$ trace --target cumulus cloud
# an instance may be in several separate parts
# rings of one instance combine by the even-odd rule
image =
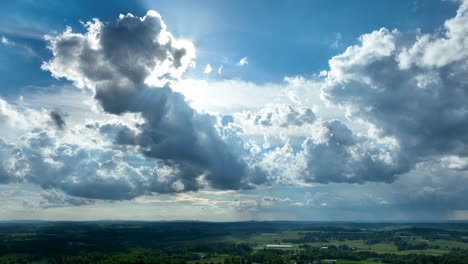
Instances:
[[[350,111],[350,117],[370,123],[378,129],[381,135],[395,139],[400,147],[401,156],[409,159],[410,165],[409,169],[419,162],[429,159],[455,155],[462,159],[468,156],[468,145],[467,78],[468,63],[466,54],[468,39],[468,15],[467,10],[468,2],[464,1],[461,5],[455,17],[446,21],[444,36],[436,34],[403,33],[396,30],[390,31],[384,28],[360,37],[359,44],[348,48],[345,52],[332,58],[329,62],[330,66],[325,84],[322,89],[322,97],[330,103],[347,107]],[[395,170],[400,173],[406,171]],[[464,167],[456,165],[459,169]]]
[[[31,109],[21,104],[13,104],[6,101],[2,98],[0,98],[0,137],[16,138],[18,135],[18,133],[23,133],[33,128],[41,126],[45,124],[50,120],[49,115],[44,109],[36,110]]]
[[[2,161],[0,168],[0,181],[4,183],[27,182],[36,184],[47,190],[57,189],[69,196],[80,197],[90,199],[123,200],[154,193],[170,193],[196,189],[199,185],[184,179],[180,174],[185,172],[181,165],[173,165],[165,161],[157,162],[145,159],[142,155],[135,153],[128,149],[121,149],[110,146],[96,145],[89,147],[68,142],[65,138],[58,135],[53,131],[36,130],[26,134],[22,138],[21,143],[15,144],[2,141],[1,151]]]
[[[287,143],[282,146],[274,148],[270,150],[265,151],[261,156],[260,161],[258,164],[263,170],[267,172],[267,182],[274,184],[286,184],[301,185],[302,181],[300,178],[302,174],[306,171],[306,161],[303,156],[299,154],[292,148],[291,144]]]
[[[302,178],[307,182],[318,182],[322,183],[337,182],[342,182],[361,183],[370,181],[381,182],[393,182],[397,175],[401,174],[409,170],[408,162],[404,156],[402,156],[399,150],[399,146],[390,144],[389,142],[381,143],[368,137],[354,135],[351,130],[338,120],[333,120],[322,123],[326,131],[323,138],[319,139],[309,138],[305,140],[302,146],[303,150],[302,154],[307,163],[305,172]]]
[[[173,91],[167,85],[170,81],[178,78],[190,66],[195,55],[193,47],[190,43],[175,38],[166,30],[166,26],[159,14],[150,10],[144,17],[137,17],[130,14],[120,16],[116,22],[103,23],[96,19],[84,24],[86,30],[84,34],[72,32],[69,28],[59,35],[46,37],[53,55],[51,60],[43,64],[43,69],[50,71],[54,77],[72,80],[77,87],[93,89],[96,97],[106,112],[118,115],[129,112],[141,114],[143,121],[135,131],[123,129],[114,142],[124,145],[137,146],[145,156],[162,162],[171,169],[171,173],[178,176],[177,190],[198,190],[200,177],[217,189],[239,189],[245,184],[247,173],[247,166],[238,155],[232,151],[219,135],[215,128],[216,118],[207,114],[198,113],[189,106],[182,94]]]
[[[310,135],[305,137],[301,144],[292,144],[287,140],[283,146],[272,147],[266,146],[267,150],[257,151],[258,164],[262,169],[268,172],[267,180],[271,183],[278,183],[300,185],[319,183],[341,182],[350,183],[379,182],[393,182],[399,174],[406,173],[409,169],[408,161],[402,154],[398,145],[390,141],[381,141],[367,136],[354,134],[348,127],[338,120],[319,121],[313,126],[315,130],[310,130]]]
[[[65,78],[74,82],[77,87],[83,88],[87,87],[95,90],[95,97],[99,100],[106,111],[118,114],[128,111],[134,97],[150,85],[162,86],[173,79],[179,78],[184,71],[190,66],[195,55],[192,43],[174,38],[166,29],[166,25],[157,12],[151,10],[142,18],[131,15],[121,15],[117,21],[105,24],[96,19],[85,24],[86,34],[75,33],[69,28],[61,34],[54,36],[46,36],[49,48],[53,54],[53,58],[42,65],[43,69],[51,72],[52,76],[59,78]]]
[[[317,119],[312,109],[305,107],[295,108],[290,105],[282,104],[270,104],[265,107],[261,109],[259,114],[253,114],[249,112],[245,112],[237,115],[238,118],[243,119],[242,122],[250,122],[254,125],[265,127],[284,127],[295,126],[300,127],[306,124],[312,124]]]
[[[434,67],[439,68],[453,63],[462,61],[468,59],[468,43],[467,39],[468,31],[468,1],[463,1],[459,8],[455,17],[451,19],[446,20],[444,24],[445,30],[446,30],[441,38],[438,34],[428,34],[418,35],[416,41],[411,46],[403,48],[402,52],[398,54],[397,58],[401,69],[410,69],[413,65],[423,67]]]

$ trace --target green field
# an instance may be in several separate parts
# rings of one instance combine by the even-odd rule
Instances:
[[[358,251],[372,251],[381,254],[390,253],[402,255],[409,254],[443,255],[449,252],[453,248],[457,248],[468,249],[468,243],[451,240],[443,240],[439,239],[435,240],[429,240],[416,236],[412,237],[408,237],[409,242],[414,244],[418,242],[422,242],[426,243],[430,246],[437,246],[441,248],[432,248],[417,250],[399,250],[395,244],[391,243],[384,243],[368,244],[363,240],[332,240],[325,242],[304,243],[313,246],[328,246],[332,245],[335,246],[346,245],[353,248]],[[222,240],[237,242],[249,243],[256,249],[263,249],[266,244],[287,244],[286,240],[300,238],[301,231],[283,231],[274,236],[270,235],[255,234],[245,237],[236,237],[232,236],[224,237]],[[294,250],[299,248],[299,244],[292,244]],[[397,230],[388,228],[387,230]]]

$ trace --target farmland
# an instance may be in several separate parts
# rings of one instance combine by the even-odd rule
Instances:
[[[248,222],[226,223],[191,222],[29,222],[25,223],[8,222],[0,224],[0,263],[131,263],[184,263],[188,264],[207,263],[239,264],[256,263],[294,263],[298,264],[335,262],[344,264],[359,263],[466,263],[468,255],[468,224],[462,223],[402,224],[302,222]]]

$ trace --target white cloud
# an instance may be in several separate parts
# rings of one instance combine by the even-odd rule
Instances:
[[[461,171],[468,170],[468,157],[462,157],[454,155],[450,155],[448,156],[442,157],[441,161],[443,166],[452,170],[457,170]]]
[[[441,37],[437,34],[430,34],[418,35],[415,43],[409,47],[404,47],[402,51],[397,58],[401,69],[408,69],[413,65],[424,67],[442,67],[449,64],[465,60],[468,58],[468,43],[467,39],[468,33],[468,1],[464,0],[460,6],[455,17],[445,21],[444,25],[445,29],[444,36]]]
[[[330,47],[334,49],[336,49],[340,47],[340,42],[342,38],[342,35],[340,33],[336,33],[335,38],[335,40],[331,43]]]
[[[241,66],[248,65],[249,62],[248,61],[247,57],[244,57],[240,59],[239,64]]]
[[[2,36],[0,40],[1,43],[6,46],[10,46],[16,44],[7,38],[3,36]]]
[[[203,73],[206,74],[208,74],[212,72],[212,68],[210,64],[207,64],[205,68],[204,69]]]
[[[18,136],[18,133],[23,133],[32,129],[39,126],[40,127],[50,121],[48,112],[43,109],[35,110],[24,106],[21,101],[17,104],[11,104],[0,97],[0,137],[12,139]]]

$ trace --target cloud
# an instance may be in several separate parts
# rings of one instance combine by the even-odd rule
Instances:
[[[238,64],[241,66],[248,65],[249,62],[248,61],[247,57],[242,57],[244,58],[241,58]]]
[[[439,68],[468,59],[468,44],[467,40],[468,30],[468,1],[463,1],[460,6],[455,17],[445,21],[444,26],[446,30],[441,38],[436,34],[430,34],[418,35],[415,43],[408,47],[404,47],[401,53],[398,54],[397,58],[401,69],[410,69],[413,65],[421,67],[434,67]]]
[[[292,126],[302,126],[305,124],[312,124],[316,119],[314,112],[309,108],[303,108],[295,109],[290,105],[269,105],[261,110],[260,115],[251,116],[255,125],[258,125],[266,127],[273,126],[285,127]]]
[[[287,205],[291,205],[291,204],[293,201],[289,198],[284,198],[268,196],[263,196],[261,200],[263,206],[264,205],[269,205],[274,204],[279,205],[277,204],[283,205],[281,204]]]
[[[54,36],[46,36],[49,48],[54,55],[52,59],[42,65],[42,69],[50,71],[54,78],[65,78],[74,82],[77,87],[95,89],[95,98],[99,100],[105,110],[112,113],[119,114],[127,111],[132,98],[136,96],[150,85],[163,86],[171,80],[179,78],[184,71],[190,66],[195,55],[193,45],[186,41],[176,39],[166,30],[166,26],[158,13],[154,11],[149,11],[143,18],[136,17],[130,14],[120,16],[117,21],[105,24],[96,19],[85,24],[86,34],[75,33],[69,28],[61,34]]]
[[[40,195],[42,199],[38,201],[37,200],[38,204],[33,204],[29,203],[28,205],[34,207],[49,208],[53,208],[67,206],[76,206],[89,205],[94,203],[94,201],[90,199],[87,199],[69,196],[61,192],[54,189],[43,191]]]
[[[466,50],[468,23],[467,3],[465,0],[461,5],[455,17],[446,21],[444,36],[440,37],[436,34],[403,33],[396,30],[390,31],[384,28],[359,37],[360,44],[348,48],[345,52],[334,57],[329,61],[330,69],[327,73],[326,82],[322,88],[322,97],[330,103],[347,107],[351,118],[372,124],[382,136],[393,138],[397,141],[400,147],[401,156],[409,160],[411,167],[428,159],[438,159],[443,156],[457,156],[464,160],[468,155],[468,140],[467,83],[466,74],[468,67]]]
[[[271,184],[286,184],[299,185],[304,184],[300,176],[305,172],[306,166],[306,161],[303,156],[299,155],[292,147],[288,142],[282,146],[274,148],[264,153],[262,153],[260,161],[258,164],[263,170],[267,172],[267,181]]]
[[[463,171],[468,170],[468,157],[461,157],[454,155],[450,155],[448,156],[444,156],[441,160],[443,166],[452,170],[454,170]]]
[[[24,171],[26,164],[22,156],[22,152],[20,148],[18,148],[13,144],[9,143],[2,139],[0,139],[0,183],[4,184],[12,182],[22,182],[25,176],[25,171]]]
[[[210,64],[207,64],[205,68],[204,69],[203,73],[206,74],[208,74],[212,72],[212,68]]]
[[[336,33],[335,38],[335,39],[330,45],[331,48],[335,49],[339,48],[341,44],[340,45],[341,38],[342,40],[342,35],[340,33]]]
[[[326,183],[339,182],[350,183],[383,182],[389,183],[395,181],[398,175],[405,173],[410,169],[408,160],[402,154],[398,145],[390,140],[381,140],[353,133],[348,127],[338,120],[317,121],[311,126],[300,127],[307,128],[310,134],[301,136],[302,141],[294,140],[291,144],[289,136],[286,139],[284,145],[277,146],[269,144],[264,145],[262,150],[256,151],[255,155],[258,162],[254,163],[267,172],[267,182],[272,183],[292,184],[298,186],[317,183]]]
[[[221,65],[218,69],[217,71],[218,75],[221,75],[223,70],[223,65]]]
[[[153,193],[171,193],[197,189],[200,183],[191,185],[180,176],[183,172],[180,165],[171,166],[164,161],[157,162],[146,159],[142,156],[132,152],[131,149],[119,149],[112,146],[96,145],[88,147],[67,142],[68,136],[60,136],[53,131],[36,130],[26,134],[22,138],[21,143],[15,144],[2,141],[1,151],[2,161],[0,168],[0,181],[4,183],[27,182],[36,184],[47,190],[57,189],[69,196],[80,197],[88,199],[125,200]],[[86,133],[85,129],[82,133]]]
[[[130,14],[120,16],[116,22],[103,23],[96,19],[84,24],[86,30],[84,34],[72,32],[69,28],[59,35],[47,37],[48,45],[53,54],[53,59],[43,64],[43,69],[50,71],[53,77],[71,80],[76,86],[93,90],[96,98],[106,112],[118,115],[125,113],[136,113],[142,116],[143,121],[135,131],[127,129],[122,130],[114,141],[119,144],[137,147],[145,156],[162,162],[166,166],[171,168],[171,173],[177,176],[177,180],[172,183],[174,188],[157,190],[163,192],[170,190],[180,191],[198,190],[201,178],[214,188],[225,189],[240,189],[246,184],[247,166],[239,156],[232,151],[219,135],[215,128],[216,118],[207,114],[197,112],[190,107],[182,94],[172,91],[167,84],[176,79],[190,66],[195,55],[192,44],[175,38],[168,32],[159,14],[150,10],[144,17],[137,17]]]
[[[298,106],[293,106],[289,104],[275,104],[271,103],[258,110],[240,112],[232,115],[234,124],[240,127],[243,136],[247,138],[256,137],[263,137],[264,141],[264,145],[281,145],[288,141],[294,141],[295,144],[299,140],[303,140],[316,130],[316,123],[317,117],[311,108]]]
[[[53,123],[59,130],[63,130],[66,126],[66,122],[64,118],[63,114],[60,113],[56,111],[51,111],[50,114],[50,118],[52,119]]]
[[[30,129],[41,126],[45,124],[50,120],[49,116],[47,112],[43,110],[33,110],[21,104],[21,102],[18,104],[13,104],[6,101],[2,98],[0,98],[0,137],[12,138],[16,138],[20,134],[30,130]]]
[[[338,120],[332,120],[321,123],[326,130],[323,138],[309,138],[305,140],[302,146],[303,150],[300,154],[304,156],[307,164],[303,178],[306,182],[317,182],[322,183],[337,182],[360,183],[372,181],[375,182],[393,182],[396,178],[396,176],[409,171],[408,161],[400,152],[399,145],[392,145],[391,142],[380,142],[371,138],[359,135],[354,135],[351,130]]]
[[[2,36],[0,40],[1,43],[6,46],[10,46],[16,44],[7,38],[3,36]]]

